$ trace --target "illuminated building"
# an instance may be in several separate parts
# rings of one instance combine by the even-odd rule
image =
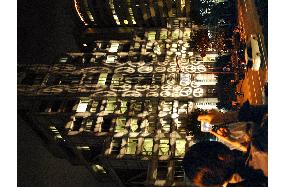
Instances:
[[[166,26],[167,18],[182,17],[188,17],[190,10],[190,0],[119,0],[73,0],[73,6],[76,13],[82,24],[87,27],[107,27],[124,26],[149,27]]]
[[[197,108],[209,109],[216,108],[217,99],[215,87],[216,81],[213,65],[218,55],[210,50],[204,58],[194,53],[188,42],[193,31],[190,27],[176,27],[169,24],[168,28],[132,30],[131,35],[127,31],[120,33],[121,36],[126,35],[131,39],[105,40],[93,40],[93,53],[68,53],[59,58],[56,64],[50,65],[18,65],[18,112],[41,136],[50,150],[56,156],[67,159],[74,164],[84,164],[97,179],[105,182],[116,181],[118,185],[135,186],[144,185],[167,186],[172,185],[181,186],[185,185],[184,175],[181,166],[181,160],[187,148],[194,144],[193,135],[188,129],[188,124],[187,120],[191,113]],[[184,25],[185,19],[177,19],[172,22]]]

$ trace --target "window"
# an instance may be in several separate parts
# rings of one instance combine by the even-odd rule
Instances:
[[[108,74],[107,77],[105,84],[106,85],[111,85],[112,79],[112,78],[114,74]]]
[[[160,161],[158,162],[157,173],[157,179],[165,179],[167,178],[168,170],[168,162],[166,161]]]
[[[153,141],[153,139],[151,138],[145,138],[143,144],[143,149],[142,154],[145,155],[152,155]]]
[[[149,133],[154,133],[155,129],[156,129],[157,119],[156,115],[152,115],[148,117],[148,118],[149,125],[148,130]]]
[[[133,100],[131,101],[130,110],[136,113],[140,113],[142,111],[143,103],[144,102],[140,101]]]
[[[126,118],[124,117],[118,117],[116,120],[115,131],[116,133],[121,132],[123,132],[125,130]]]
[[[107,101],[107,104],[105,109],[106,113],[111,114],[109,113],[113,113],[115,108],[116,108],[116,99],[112,98],[114,99],[109,98]]]
[[[135,154],[138,142],[138,139],[134,138],[129,138],[128,141],[126,154]]]
[[[86,84],[97,84],[100,74],[98,73],[96,74],[88,75],[84,78],[83,83]]]
[[[50,131],[53,135],[55,139],[62,139],[62,136],[61,135],[55,126],[51,125],[49,128]]]
[[[39,112],[48,112],[49,108],[48,105],[49,107],[49,101],[45,100],[42,100],[39,106]]]
[[[91,105],[90,112],[97,112],[99,104],[99,101],[93,101]]]
[[[167,38],[167,30],[162,30],[160,33],[160,40],[166,40]]]
[[[122,75],[114,74],[112,77],[111,81],[111,85],[118,85],[122,82],[123,76]]]
[[[154,74],[153,79],[153,84],[155,84],[159,85],[164,83],[165,75],[161,74]]]
[[[182,116],[187,115],[187,111],[188,105],[187,107],[187,102],[183,101],[185,102],[179,101],[179,103],[178,114]]]
[[[139,128],[140,125],[137,118],[131,118],[130,120],[129,118],[130,128],[131,132],[139,132],[140,130],[140,126]]]
[[[97,84],[101,85],[105,85],[105,84],[107,77],[108,74],[106,73],[101,73],[99,77],[98,83]]]
[[[50,74],[46,83],[47,86],[57,85],[61,84],[61,82],[62,76],[58,74]]]
[[[160,139],[159,150],[159,155],[168,155],[169,153],[170,144],[169,143],[169,139]]]
[[[82,126],[83,118],[81,117],[76,117],[74,122],[73,120],[73,125],[71,126],[71,130],[74,131],[79,131],[79,130]]]
[[[118,114],[122,114],[126,112],[127,110],[127,101],[120,101],[120,105],[119,103],[120,106],[119,106],[117,111],[115,112]]]
[[[115,63],[115,61],[117,58],[117,56],[115,55],[108,55],[106,61],[106,63]]]
[[[174,171],[174,180],[177,181],[183,181],[184,179],[184,170],[182,164],[182,160],[178,160],[175,162]]]
[[[68,59],[68,57],[61,57],[59,60],[60,63],[66,63]]]
[[[73,108],[75,105],[77,101],[75,100],[67,100],[65,110],[67,112],[72,112]]]
[[[91,131],[93,130],[93,118],[91,117],[87,118],[85,118],[85,126],[86,130]]]
[[[122,52],[129,52],[130,48],[130,43],[125,43],[127,44],[123,44],[122,47]]]
[[[166,133],[170,132],[171,128],[171,124],[172,120],[171,118],[160,118],[160,122],[162,127],[163,132],[167,132]]]
[[[156,32],[154,31],[150,32],[149,31],[147,37],[148,39],[149,40],[152,41],[150,40],[155,40]]]
[[[88,104],[90,100],[80,100],[80,104],[79,102],[76,112],[86,112]]]
[[[175,156],[178,157],[183,157],[185,153],[185,147],[186,141],[183,139],[177,139],[176,142]]]
[[[122,140],[121,138],[113,138],[111,145],[111,154],[116,154],[116,155],[120,153],[121,146]]]
[[[61,84],[65,85],[74,84],[79,84],[82,77],[82,75],[67,75],[63,77],[62,76],[61,83]]]
[[[51,107],[51,112],[59,112],[60,107],[62,102],[58,100],[56,100],[52,102]]]
[[[113,118],[109,117],[104,117],[103,120],[101,127],[101,132],[109,132],[112,125],[115,121],[114,122]]]

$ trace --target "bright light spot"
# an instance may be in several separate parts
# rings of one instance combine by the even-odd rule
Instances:
[[[128,24],[128,21],[126,20],[124,20],[124,24]]]
[[[83,46],[87,47],[86,46],[88,45],[84,43]]]
[[[95,172],[100,173],[106,173],[105,169],[101,166],[99,165],[93,165],[92,167]]]
[[[79,103],[77,108],[76,112],[85,112],[87,108],[88,104],[89,103]]]
[[[88,25],[84,19],[80,11],[80,8],[77,1],[78,0],[74,0],[74,5],[77,13],[80,19],[84,24],[84,25]]]

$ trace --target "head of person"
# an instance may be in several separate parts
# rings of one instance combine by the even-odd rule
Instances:
[[[230,180],[232,176],[235,172],[235,165],[234,156],[231,150],[223,144],[219,142],[213,141],[203,141],[205,142],[200,142],[190,147],[188,151],[187,151],[183,160],[183,166],[187,177],[191,182],[193,184],[198,187],[219,187],[226,183]]]

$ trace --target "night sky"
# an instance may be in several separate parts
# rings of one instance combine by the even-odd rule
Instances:
[[[72,34],[73,30],[74,24],[67,10],[68,5],[66,0],[18,0],[17,8],[18,8],[17,22],[18,30],[18,48],[17,52],[19,64],[34,63],[52,63],[58,55],[68,51],[77,51],[78,49]],[[20,119],[18,119],[17,130],[18,140],[17,154],[18,186],[53,186],[105,186],[96,182],[84,166],[73,166],[66,160],[55,158],[43,145],[40,138],[37,135],[28,125]]]

